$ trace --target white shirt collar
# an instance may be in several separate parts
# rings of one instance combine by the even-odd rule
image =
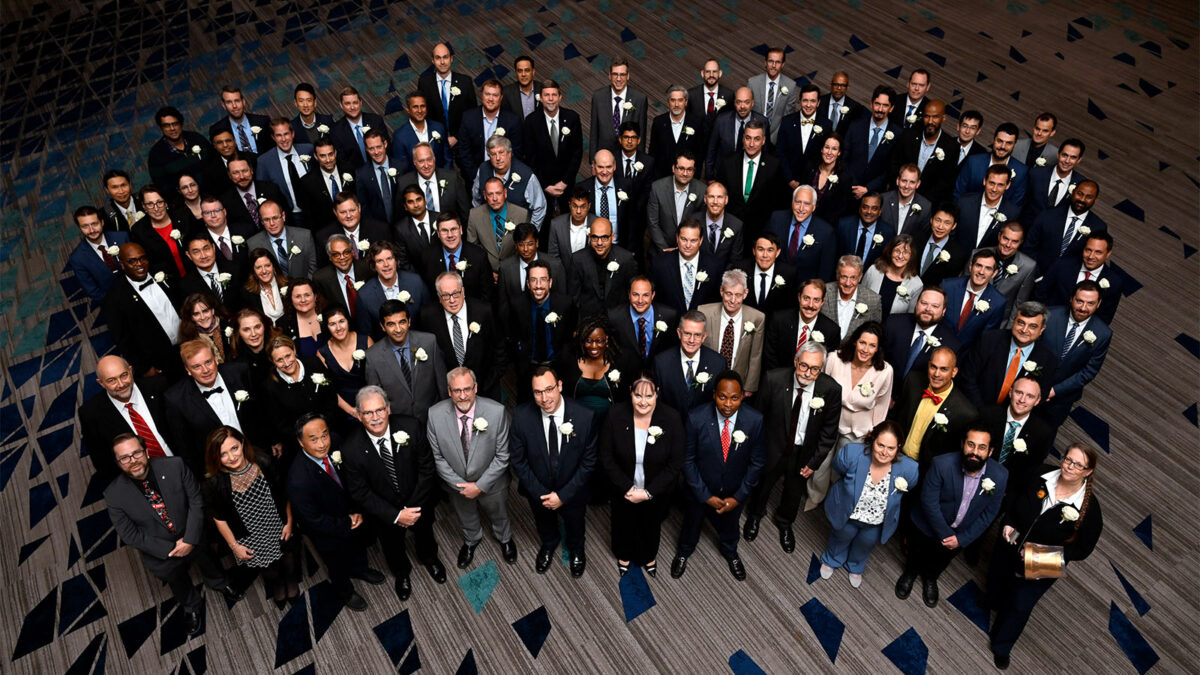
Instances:
[[[1056,469],[1043,475],[1046,485],[1046,496],[1043,502],[1043,511],[1058,503],[1064,503],[1069,504],[1078,510],[1081,510],[1083,506],[1083,501],[1086,489],[1086,479],[1079,489],[1069,497],[1063,500],[1057,500],[1055,497],[1056,486],[1061,474],[1061,469]]]

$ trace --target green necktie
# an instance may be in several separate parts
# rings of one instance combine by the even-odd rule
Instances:
[[[743,193],[745,201],[748,201],[752,187],[754,178],[755,160],[751,159],[748,166],[746,176],[746,180]]]

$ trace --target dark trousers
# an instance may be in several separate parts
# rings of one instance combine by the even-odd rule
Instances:
[[[989,568],[987,597],[988,605],[998,613],[989,633],[992,652],[997,655],[1008,656],[1028,621],[1039,599],[1050,589],[1055,579],[1029,580],[1016,575],[1023,570],[1023,564],[1018,555],[1018,548],[998,538]]]
[[[718,535],[720,554],[728,560],[736,556],[739,537],[739,520],[745,506],[741,505],[720,515],[710,506],[693,498],[689,502],[684,518],[676,552],[680,556],[690,556],[695,550],[699,539],[702,522],[706,519],[711,523]]]
[[[800,461],[798,453],[792,453],[781,461],[783,481],[783,491],[773,519],[776,525],[781,528],[790,527],[794,521],[807,495],[807,479],[801,475],[800,471],[805,467],[805,463]]]
[[[611,551],[618,560],[626,560],[637,567],[656,560],[661,538],[661,527],[669,506],[669,501],[660,497],[635,504],[628,501],[622,496],[613,497],[611,510],[612,526]]]
[[[761,518],[766,514],[767,506],[772,490],[785,468],[788,458],[780,455],[775,455],[768,450],[764,466],[759,476],[759,480],[750,497],[747,501],[746,508],[749,517]]]
[[[541,544],[542,549],[556,549],[563,539],[559,526],[560,517],[565,531],[565,549],[572,554],[582,554],[584,550],[585,534],[586,501],[576,504],[563,504],[557,511],[546,508],[538,497],[530,495],[527,499],[530,505]]]
[[[314,536],[310,537],[327,569],[330,581],[338,594],[344,597],[355,591],[350,578],[367,570],[367,560],[366,549],[368,542],[364,527],[352,531],[350,537],[342,538]]]
[[[433,506],[422,508],[422,514],[414,525],[407,528],[391,523],[376,523],[377,534],[389,569],[396,579],[408,578],[412,570],[412,565],[407,554],[407,533],[411,531],[415,541],[415,553],[421,564],[428,565],[438,560],[438,546],[433,533],[435,521],[435,511]]]
[[[198,568],[206,585],[211,588],[218,589],[228,585],[228,579],[222,567],[210,554],[205,543],[200,541],[187,557],[179,559],[171,565],[154,565],[159,568],[153,573],[170,587],[177,602],[188,612],[197,612],[203,603],[203,598],[192,583],[189,570],[193,564]]]
[[[925,534],[918,527],[913,527],[909,533],[908,553],[904,569],[906,575],[918,575],[926,581],[936,581],[950,563],[958,554],[961,548],[949,549],[942,545],[940,539]]]

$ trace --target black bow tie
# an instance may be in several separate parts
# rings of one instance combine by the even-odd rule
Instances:
[[[220,393],[224,393],[224,389],[221,387],[216,387],[206,391],[201,392],[203,397],[207,399],[212,395]]]
[[[139,285],[139,290],[143,290],[155,283],[152,277],[144,282]]]

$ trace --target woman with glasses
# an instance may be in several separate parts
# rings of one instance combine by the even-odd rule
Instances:
[[[996,666],[1001,669],[1008,668],[1012,648],[1021,634],[1036,604],[1055,582],[1055,578],[1026,579],[1022,550],[1025,543],[1062,547],[1063,565],[1086,559],[1094,549],[1103,528],[1100,504],[1095,494],[1092,476],[1098,461],[1098,451],[1080,444],[1072,444],[1067,449],[1058,469],[1045,474],[1022,491],[1012,495],[988,573],[988,605],[997,613],[990,632],[990,644]]]
[[[230,353],[230,339],[233,334],[233,330],[225,331],[229,327],[225,311],[209,294],[195,293],[185,298],[180,311],[180,327],[179,331],[180,343],[195,339],[203,339],[209,344],[218,363],[225,363]]]
[[[871,267],[865,270],[862,285],[880,295],[882,315],[909,313],[914,307],[923,287],[923,283],[918,275],[919,261],[913,254],[913,238],[907,234],[899,234],[887,243]]]
[[[131,241],[142,246],[150,260],[152,274],[160,272],[175,278],[182,278],[186,273],[183,239],[186,223],[177,222],[172,217],[163,191],[153,185],[147,185],[140,190],[139,194],[145,215],[132,225],[130,232]]]
[[[357,333],[352,329],[348,312],[342,306],[336,305],[325,310],[323,314],[323,327],[329,339],[318,349],[317,357],[329,372],[332,379],[338,406],[347,417],[357,420],[359,416],[354,404],[358,391],[366,385],[365,372],[366,351],[374,343],[368,335]]]
[[[679,413],[665,404],[659,404],[658,387],[651,373],[643,372],[630,384],[631,401],[616,403],[602,426],[598,448],[601,471],[607,478],[611,501],[611,549],[616,559],[619,575],[624,576],[632,566],[642,566],[648,575],[655,576],[662,523],[668,512],[671,496],[684,462],[684,431]]]

